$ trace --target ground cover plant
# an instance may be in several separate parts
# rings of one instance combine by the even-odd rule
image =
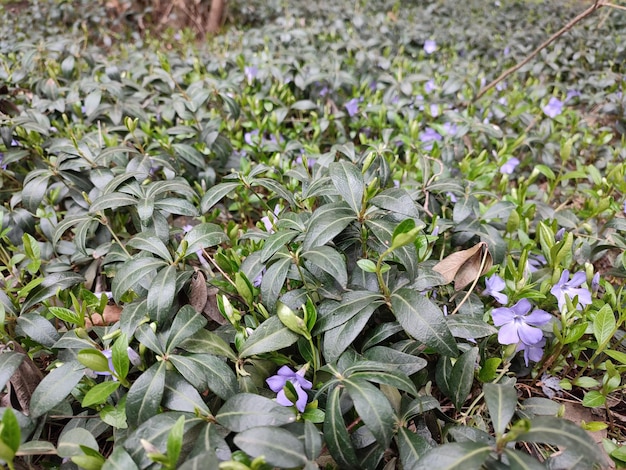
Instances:
[[[413,4],[379,0],[367,2],[233,2],[229,10],[236,23],[202,45],[187,31],[140,36],[122,19],[111,20],[105,8],[93,2],[33,2],[28,8],[0,3],[1,14],[20,12],[20,20],[0,24],[1,272],[0,457],[9,468],[211,468],[232,469],[606,468],[626,466],[624,372],[626,184],[623,77],[625,13],[614,6],[599,8],[518,70],[474,100],[484,86],[514,65],[592,3],[501,0],[484,9],[484,1],[423,1]]]

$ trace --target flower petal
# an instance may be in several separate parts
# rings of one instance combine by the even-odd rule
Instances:
[[[507,295],[500,292],[492,292],[491,295],[495,300],[501,304],[505,304],[508,303],[508,297]]]
[[[278,392],[276,399],[277,403],[283,406],[292,406],[293,404],[286,396],[284,389]]]
[[[280,375],[275,375],[266,379],[266,382],[269,387],[272,391],[276,393],[281,391],[284,387],[286,383],[287,379],[287,378],[279,376]]]
[[[532,306],[529,300],[525,298],[523,298],[514,305],[511,308],[516,315],[523,316],[525,315],[531,310]]]
[[[501,326],[506,324],[512,322],[515,316],[515,312],[511,308],[505,307],[500,307],[492,310],[492,313],[491,313],[495,326]]]
[[[517,332],[521,341],[528,345],[532,345],[538,343],[543,337],[543,332],[539,329],[530,325],[526,324],[522,322],[517,328]]]
[[[302,388],[299,384],[294,384],[294,387],[297,393],[298,397],[296,402],[296,406],[297,408],[300,412],[304,412],[308,400],[308,396],[307,394]]]
[[[499,343],[504,345],[518,343],[520,340],[519,335],[518,337],[517,327],[514,322],[510,322],[503,325],[500,329],[498,335],[498,339]]]
[[[295,378],[296,374],[292,369],[287,366],[283,366],[277,371],[277,375],[290,378]]]
[[[580,271],[580,272],[575,273],[571,280],[568,283],[569,287],[578,287],[583,284],[586,280],[586,275],[584,272]]]
[[[547,323],[551,320],[552,316],[551,314],[540,309],[536,309],[528,315],[524,317],[524,322],[531,325],[536,326],[540,326]]]

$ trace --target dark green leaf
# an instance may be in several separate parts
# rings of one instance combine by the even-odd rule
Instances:
[[[414,468],[416,470],[453,470],[476,469],[481,468],[491,451],[491,447],[484,444],[471,442],[445,444],[427,451],[419,460]]]
[[[269,310],[274,308],[284,284],[290,267],[292,263],[292,259],[286,256],[279,259],[271,265],[263,276],[261,283],[261,291],[263,302]]]
[[[277,252],[294,239],[299,234],[295,231],[291,230],[285,231],[278,231],[272,234],[266,239],[261,252],[260,262],[264,263],[272,257]]]
[[[524,452],[520,451],[514,449],[504,448],[504,453],[508,459],[509,465],[510,470],[545,470],[546,466],[542,464],[537,460],[533,457]]]
[[[218,423],[230,430],[236,432],[241,432],[259,426],[280,426],[289,423],[295,422],[296,417],[294,413],[290,408],[279,405],[274,401],[256,394],[246,393],[240,393],[229,398],[221,408],[215,417]]]
[[[369,349],[364,352],[364,357],[370,360],[394,365],[401,372],[409,376],[423,369],[427,365],[427,361],[422,358],[409,354],[404,353],[388,347],[382,346],[377,346]]]
[[[377,305],[368,305],[355,315],[340,325],[328,330],[324,334],[324,338],[322,351],[327,362],[334,362],[352,343],[359,335],[377,307]]]
[[[284,468],[298,467],[306,463],[306,458],[304,455],[304,445],[298,438],[286,430],[281,428],[270,426],[260,426],[243,431],[236,435],[233,442],[241,449],[253,458],[264,456],[267,463],[273,466]]]
[[[354,449],[341,412],[341,405],[340,401],[342,389],[341,387],[336,387],[330,392],[327,404],[325,418],[323,429],[324,435],[324,440],[333,458],[342,469],[358,469],[359,465],[357,457]]]
[[[402,327],[399,323],[395,322],[384,322],[373,329],[367,336],[365,341],[362,346],[362,350],[365,351],[369,349],[397,333],[403,331]]]
[[[120,320],[120,330],[130,338],[134,335],[137,328],[143,321],[148,319],[147,300],[145,299],[140,302],[135,302],[125,305],[122,312]]]
[[[197,332],[205,326],[207,321],[203,316],[199,314],[189,305],[185,305],[177,313],[170,329],[170,335],[166,343],[166,353],[172,353],[173,349],[178,347],[180,343]]]
[[[361,372],[351,373],[350,378],[364,380],[380,384],[384,384],[407,392],[415,396],[417,395],[417,390],[413,382],[403,373],[399,371],[382,371],[368,372],[365,371]]]
[[[453,366],[448,383],[450,398],[458,410],[461,408],[470,392],[473,382],[476,362],[478,355],[478,348],[473,347],[461,355]]]
[[[497,435],[503,434],[512,417],[515,412],[517,403],[517,393],[514,385],[504,384],[485,383],[483,387],[484,396],[492,422],[492,424]]]
[[[163,406],[169,410],[190,412],[195,413],[197,409],[201,411],[206,415],[210,415],[210,410],[204,402],[197,388],[179,374],[171,371],[166,374],[166,377],[163,400]]]
[[[356,215],[359,215],[362,209],[365,186],[362,174],[356,166],[352,163],[343,160],[329,164],[329,173],[334,186],[337,191],[347,203]]]
[[[345,229],[352,221],[356,220],[356,216],[350,207],[345,202],[341,201],[335,203],[325,204],[315,211],[309,220],[307,226],[307,230],[303,244],[303,250],[309,250],[315,247],[324,245]]]
[[[411,401],[411,402],[402,409],[402,421],[406,422],[416,416],[421,415],[430,410],[438,409],[440,406],[439,402],[433,397],[428,395],[423,395],[425,396],[420,396]]]
[[[447,325],[453,336],[466,339],[474,339],[492,335],[497,333],[497,329],[484,321],[481,316],[462,314],[457,314],[455,315],[449,315],[445,318]]]
[[[186,234],[183,240],[187,242],[187,254],[191,254],[201,249],[214,246],[229,240],[222,228],[215,224],[211,223],[204,223],[195,226]]]
[[[355,409],[365,424],[381,446],[383,448],[387,448],[393,436],[396,419],[393,409],[387,398],[380,390],[369,383],[361,380],[354,380],[350,377],[341,381],[353,401]]]
[[[278,317],[272,316],[258,327],[246,340],[239,354],[242,358],[273,351],[277,351],[281,349],[292,345],[298,340],[299,336],[284,326]]]
[[[335,279],[341,286],[345,288],[348,281],[346,262],[339,252],[328,246],[318,246],[306,251],[302,253],[301,257],[305,259],[327,273]]]
[[[344,294],[340,303],[336,303],[335,307],[323,315],[319,312],[318,318],[312,333],[316,335],[325,331],[343,324],[367,307],[372,306],[379,306],[383,304],[383,298],[379,293],[368,291],[349,291]]]
[[[309,460],[314,461],[319,455],[322,449],[322,436],[320,432],[314,424],[308,420],[304,420],[304,448],[306,456]]]
[[[431,347],[443,355],[454,356],[458,354],[456,343],[446,324],[443,314],[439,308],[427,298],[412,289],[402,288],[392,294],[391,300],[393,313],[406,332],[419,341]]]
[[[418,460],[430,447],[425,438],[411,431],[404,427],[400,427],[395,437],[399,452],[402,465],[404,469],[411,469],[415,468]]]
[[[18,369],[25,357],[25,355],[17,352],[11,351],[6,351],[0,354],[0,391],[1,391],[14,373]]]
[[[524,418],[531,418],[535,416],[556,416],[560,413],[561,406],[559,403],[543,397],[530,397],[522,402],[518,410],[519,415]]]
[[[405,189],[397,188],[391,188],[385,190],[377,195],[369,201],[372,204],[383,209],[415,219],[419,219],[419,213],[416,204]],[[424,226],[424,224],[416,224],[420,228]]]
[[[16,331],[18,335],[28,337],[32,340],[37,342],[43,346],[52,347],[59,338],[58,332],[50,322],[43,317],[36,313],[32,313],[28,314],[24,314],[17,318],[17,326]]]
[[[153,233],[143,232],[134,236],[127,244],[127,246],[154,254],[166,261],[171,263],[173,261],[172,257],[164,243]]]
[[[204,195],[201,201],[201,209],[202,213],[206,213],[210,211],[216,203],[217,203],[225,196],[240,186],[241,183],[237,182],[224,182],[211,187]]]
[[[290,206],[295,207],[296,204],[292,194],[283,186],[274,180],[267,178],[256,178],[253,182],[253,186],[261,186],[268,190],[273,192],[277,195],[283,199],[287,201]]]
[[[159,259],[148,257],[129,260],[120,267],[112,281],[112,293],[116,302],[120,302],[121,296],[151,273],[157,269],[168,265],[164,261]]]
[[[136,339],[144,346],[156,353],[162,356],[165,355],[164,347],[161,342],[152,329],[148,324],[141,324],[137,329],[135,333]]]
[[[136,426],[146,421],[151,417],[157,414],[164,393],[166,362],[162,361],[154,364],[139,377],[135,381],[129,390],[127,395],[126,408],[126,414],[130,426]]]
[[[182,375],[187,378],[196,387],[195,379],[199,372],[203,374],[203,387],[208,386],[210,390],[222,399],[227,399],[238,393],[238,384],[236,375],[223,359],[207,354],[191,354],[193,355],[183,356],[175,355],[171,356],[172,362]]]
[[[136,464],[129,455],[123,447],[119,446],[114,448],[113,452],[111,454],[103,465],[101,470],[139,470]]]
[[[27,210],[35,214],[44,197],[48,187],[48,182],[51,176],[50,172],[47,170],[39,170],[39,172],[35,171],[30,173],[25,182],[22,191],[22,201]]]
[[[56,294],[58,290],[63,290],[85,281],[84,277],[78,274],[70,272],[49,273],[41,283],[30,291],[22,305],[21,311],[25,312],[33,306],[42,301]]]
[[[115,192],[110,194],[104,194],[94,200],[91,205],[89,212],[94,213],[108,209],[117,209],[121,207],[130,206],[138,204],[139,200],[133,196],[119,192]]]
[[[75,361],[70,361],[51,371],[39,384],[32,395],[30,405],[30,417],[36,418],[46,413],[66,398],[82,378],[84,373],[84,366]]]
[[[236,362],[237,357],[227,342],[215,333],[207,330],[203,329],[183,341],[179,346],[183,350],[193,353],[205,353],[219,356],[223,356]]]

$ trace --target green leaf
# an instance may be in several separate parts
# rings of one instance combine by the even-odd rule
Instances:
[[[306,455],[309,460],[313,461],[318,458],[321,452],[322,448],[322,436],[320,432],[314,424],[308,420],[304,420],[304,450]]]
[[[307,224],[307,231],[303,243],[303,249],[306,251],[318,246],[324,245],[345,229],[352,221],[357,219],[352,209],[343,201],[332,203],[324,204],[314,212]]]
[[[261,283],[261,291],[263,302],[270,310],[274,308],[284,284],[290,267],[292,263],[291,257],[286,256],[280,258],[269,267],[263,277]]]
[[[596,408],[602,406],[606,403],[606,398],[601,392],[594,390],[585,393],[582,403],[583,406],[591,408]]]
[[[358,259],[357,264],[362,270],[366,272],[375,273],[377,269],[376,263],[369,259]]]
[[[387,398],[379,389],[367,382],[360,380],[353,380],[352,375],[350,378],[342,380],[342,384],[344,385],[354,404],[355,409],[365,424],[381,446],[383,448],[387,448],[393,436],[396,418],[392,407]]]
[[[430,447],[425,438],[411,431],[404,427],[400,427],[395,437],[400,456],[400,461],[402,464],[402,468],[411,469],[415,468],[419,459]]]
[[[123,294],[136,285],[151,273],[157,269],[168,265],[164,261],[159,259],[149,257],[145,258],[132,259],[123,264],[118,270],[112,282],[112,293],[115,300],[119,303]]]
[[[44,346],[51,347],[58,341],[59,335],[55,327],[46,319],[37,313],[31,313],[27,314],[23,314],[17,318],[17,326],[16,331],[18,335],[26,337],[33,341],[35,341]]]
[[[410,195],[405,189],[397,188],[392,188],[382,191],[369,201],[371,204],[394,213],[403,215],[415,219],[419,219],[419,213],[415,202]],[[417,228],[423,228],[424,224],[420,223]]]
[[[85,115],[89,118],[95,112],[100,104],[101,100],[101,91],[98,87],[88,94],[84,101]]]
[[[510,470],[545,470],[547,466],[545,466],[537,460],[528,454],[514,449],[504,448],[503,451],[507,458],[508,458]]]
[[[84,371],[84,367],[76,361],[70,361],[51,371],[39,384],[32,394],[30,405],[30,415],[33,419],[39,417],[46,413],[65,399],[83,377]]]
[[[182,240],[187,242],[187,248],[186,252],[188,255],[204,248],[215,246],[228,241],[228,238],[221,227],[212,223],[203,223],[193,227],[185,236]]]
[[[155,234],[148,232],[143,232],[134,236],[125,246],[152,253],[161,258],[169,263],[173,262],[172,256],[163,242]]]
[[[24,354],[12,351],[6,351],[0,354],[0,392],[12,376],[22,363],[26,356]]]
[[[291,230],[279,230],[268,237],[265,241],[261,253],[260,262],[264,263],[280,250],[287,244],[291,242],[298,234],[298,232]]]
[[[291,207],[295,207],[296,205],[295,201],[292,194],[282,185],[276,181],[272,179],[266,178],[255,178],[252,183],[252,186],[261,186],[268,190],[273,192],[280,197],[285,200]]]
[[[272,316],[258,327],[253,332],[246,340],[240,352],[239,356],[243,358],[268,352],[277,351],[292,345],[298,340],[299,336],[285,327],[277,316]]]
[[[422,395],[424,396],[419,396],[413,400],[407,405],[403,407],[402,412],[402,421],[406,422],[416,416],[421,415],[430,410],[439,409],[440,405],[438,401],[434,397],[427,395]]]
[[[32,213],[36,213],[38,208],[42,201],[48,188],[48,182],[52,174],[47,170],[40,170],[38,171],[32,171],[25,180],[24,183],[21,194],[22,198],[22,202],[28,211]]]
[[[161,356],[165,354],[163,345],[162,345],[160,340],[148,324],[141,324],[137,329],[135,333],[136,339],[144,346]]]
[[[128,373],[130,365],[128,346],[128,340],[126,335],[123,332],[116,340],[112,348],[112,359],[113,367],[117,375],[121,380],[125,379]]]
[[[98,450],[98,444],[93,434],[84,428],[78,427],[69,430],[60,436],[57,446],[57,452],[59,456],[64,458],[82,455],[85,453],[80,447],[83,446],[91,449]]]
[[[340,325],[328,330],[324,334],[324,338],[322,350],[324,356],[328,362],[333,362],[345,351],[360,334],[376,309],[378,305],[368,305],[355,315]]]
[[[392,294],[391,299],[393,313],[406,332],[419,341],[431,347],[443,355],[454,356],[458,354],[456,343],[447,326],[442,312],[435,304],[414,290],[406,288],[401,288]]]
[[[322,314],[321,309],[318,313],[318,318],[312,332],[313,335],[317,335],[325,331],[343,324],[350,319],[369,306],[374,306],[378,307],[384,303],[383,296],[376,292],[366,291],[349,291],[344,294],[340,303],[332,303],[337,306]]]
[[[135,381],[129,390],[127,395],[126,408],[127,419],[130,426],[136,426],[146,421],[157,413],[164,393],[166,362],[162,361],[154,364],[139,377]]]
[[[56,449],[52,443],[45,441],[29,441],[22,444],[19,448],[17,455],[19,456],[23,456],[38,455],[47,454],[56,455]]]
[[[56,317],[65,322],[75,324],[79,326],[84,326],[84,318],[78,313],[63,307],[49,307],[48,310],[51,313]]]
[[[612,336],[616,326],[616,322],[615,317],[610,305],[606,304],[597,312],[593,322],[593,332],[599,345],[605,344]]]
[[[427,361],[425,359],[384,346],[375,346],[365,351],[363,355],[367,359],[388,364],[393,364],[401,372],[409,376],[423,369],[427,365]]]
[[[413,382],[405,374],[400,371],[373,371],[371,372],[363,371],[350,374],[350,379],[358,379],[391,386],[409,393],[416,397],[417,391]]]
[[[213,207],[216,204],[224,197],[231,192],[240,186],[242,184],[239,182],[226,182],[224,183],[220,183],[216,185],[209,188],[202,198],[201,203],[201,209],[202,213],[206,213],[210,211]]]
[[[166,353],[169,354],[183,342],[184,340],[193,335],[205,326],[207,322],[206,318],[199,314],[189,305],[185,305],[179,310],[174,319],[170,331],[170,335],[167,340],[166,345]]]
[[[169,462],[171,468],[175,468],[181,453],[183,441],[183,435],[185,420],[185,416],[180,416],[172,428],[168,436],[167,443],[167,455]]]
[[[2,417],[2,428],[0,432],[0,441],[8,447],[12,452],[11,461],[12,458],[19,449],[21,437],[21,430],[18,421],[14,412],[11,408],[5,408]]]
[[[342,287],[346,287],[348,280],[346,265],[346,263],[342,255],[334,249],[328,246],[321,246],[312,248],[302,253],[301,257],[327,273],[335,279]]]
[[[116,381],[105,381],[94,386],[86,393],[83,399],[82,404],[83,407],[89,407],[93,405],[97,405],[105,403],[112,393],[115,392],[120,385],[120,383]]]
[[[238,392],[238,384],[236,375],[224,360],[215,356],[208,354],[194,354],[186,356],[171,355],[172,365],[196,387],[195,381],[199,371],[203,376],[203,387],[208,386],[210,390],[222,399],[228,399]]]
[[[560,413],[561,406],[559,403],[543,397],[530,397],[522,402],[517,411],[519,416],[525,418],[531,418],[537,415],[544,416],[556,416]]]
[[[575,424],[567,420],[553,417],[536,417],[530,421],[530,430],[519,434],[514,440],[518,442],[529,442],[550,444],[566,447],[576,452],[576,455],[583,457],[583,463],[588,464],[587,468],[591,468],[595,464],[604,464],[605,460],[603,455],[600,451],[599,447],[591,438],[587,432]]]
[[[129,337],[132,337],[141,323],[148,319],[147,301],[145,298],[139,302],[130,303],[125,305],[122,312],[120,320],[120,330]]]
[[[22,305],[21,312],[25,312],[33,306],[54,295],[60,290],[64,290],[85,281],[84,277],[78,274],[71,272],[48,273],[42,282],[31,290]]]
[[[481,315],[456,314],[446,316],[445,319],[448,327],[454,337],[469,339],[481,338],[492,335],[497,333],[497,329],[483,320]]]
[[[109,362],[108,360],[101,351],[96,349],[91,348],[89,349],[84,349],[78,352],[77,359],[79,362],[88,368],[96,372],[110,372]]]
[[[492,450],[491,447],[481,443],[468,442],[445,444],[427,451],[419,460],[414,468],[416,470],[450,470],[477,469],[481,468]]]
[[[359,170],[353,163],[344,160],[329,164],[329,174],[334,186],[337,191],[347,203],[356,215],[360,214],[363,204],[363,199],[365,187],[362,174]]]
[[[139,200],[131,195],[118,192],[114,192],[109,194],[103,194],[94,200],[90,206],[89,213],[93,214],[108,209],[118,209],[121,207],[130,206],[138,204]]]
[[[484,398],[487,405],[494,429],[497,435],[502,435],[514,414],[517,403],[517,393],[513,385],[505,384],[486,383],[483,387]]]
[[[348,432],[346,428],[343,416],[341,412],[341,399],[342,387],[335,387],[330,393],[328,398],[324,423],[323,428],[324,436],[324,440],[333,458],[342,469],[359,469],[359,463]]]
[[[171,214],[183,215],[193,217],[198,217],[198,211],[194,205],[188,201],[184,199],[171,197],[173,198],[166,198],[160,199],[155,202],[155,209]]]
[[[160,324],[166,323],[170,317],[170,312],[176,293],[176,266],[168,265],[159,271],[152,281],[147,296],[147,306],[150,318]]]
[[[449,397],[454,404],[457,410],[461,408],[470,392],[473,383],[476,360],[478,356],[478,348],[473,347],[460,356],[452,368],[448,382],[449,391],[450,393]]]
[[[265,457],[265,462],[272,466],[283,468],[288,468],[299,467],[305,464],[307,460],[305,456],[304,447],[303,443],[295,436],[285,429],[271,426],[260,426],[243,431],[235,436],[234,442],[238,447],[249,455],[254,458],[261,456]]]
[[[205,353],[218,356],[223,356],[233,361],[237,361],[237,357],[227,342],[215,333],[205,329],[201,329],[178,345],[183,350],[193,353]]]
[[[187,377],[183,378],[180,374],[169,370],[166,375],[166,379],[163,398],[162,402],[164,407],[170,410],[195,413],[199,410],[206,415],[212,414],[202,398],[198,390],[204,391],[206,387],[206,379],[204,379],[201,387],[195,387]]]
[[[229,398],[220,409],[215,418],[219,424],[234,432],[241,432],[259,426],[280,426],[286,424],[295,422],[296,418],[294,413],[290,408],[279,405],[274,401],[256,394],[246,393],[240,393]]]

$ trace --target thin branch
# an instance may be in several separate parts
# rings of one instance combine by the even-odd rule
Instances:
[[[557,39],[572,28],[577,24],[589,16],[601,7],[611,5],[601,0],[595,0],[594,4],[581,13],[545,41],[523,60],[505,71],[497,78],[482,88],[473,100],[474,103],[479,100],[485,93],[512,74],[520,69],[535,57],[544,49],[554,42]]]

